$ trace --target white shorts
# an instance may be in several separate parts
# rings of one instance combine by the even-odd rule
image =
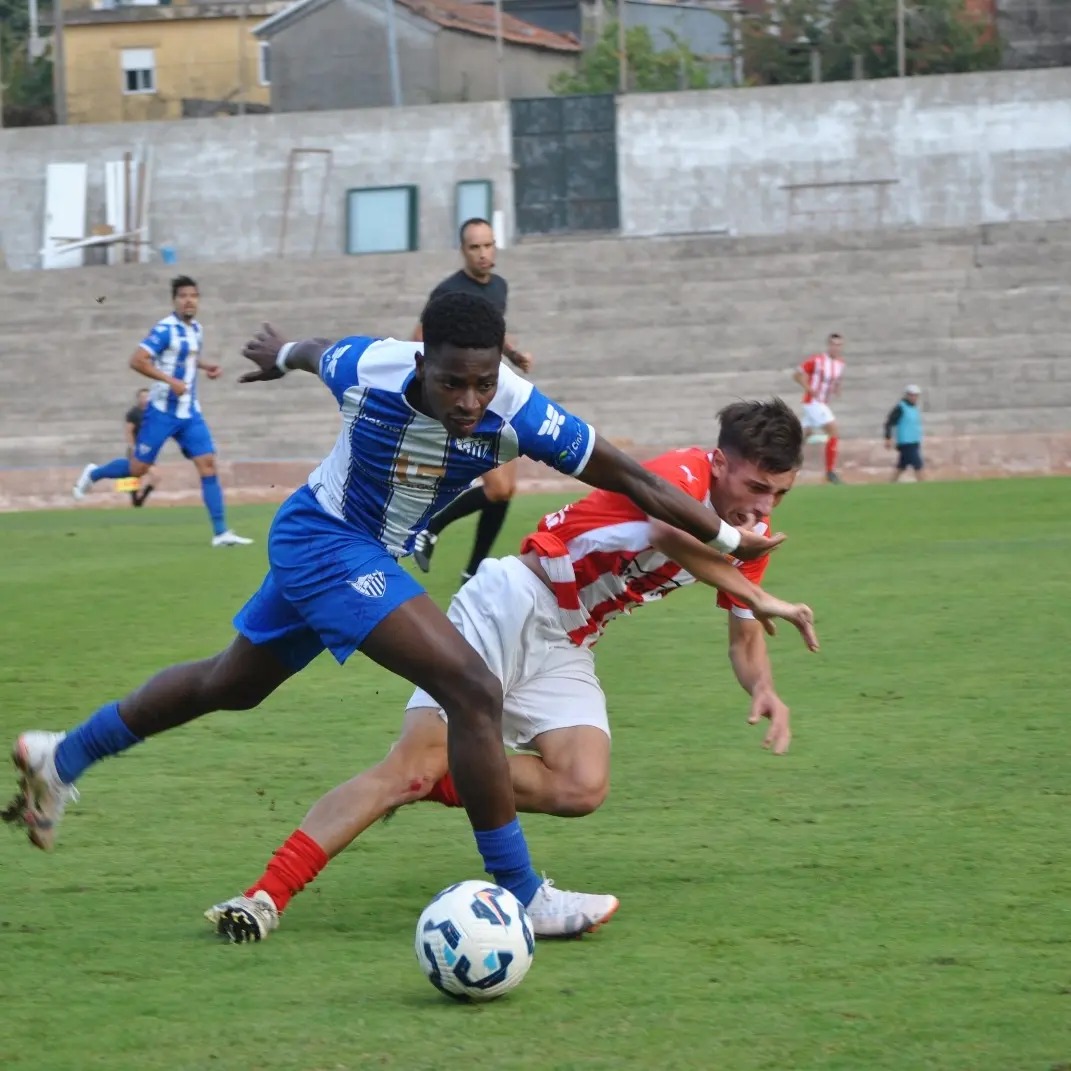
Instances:
[[[804,428],[820,428],[835,421],[834,413],[825,402],[812,401],[804,404],[802,424]]]
[[[502,559],[485,559],[472,579],[455,594],[447,611],[449,618],[501,683],[504,695],[502,740],[509,748],[528,748],[535,737],[551,730],[591,725],[610,735],[605,697],[595,672],[593,653],[570,642],[561,622],[556,601],[550,590],[515,556]],[[406,708],[439,708],[438,702],[424,690],[416,690]]]

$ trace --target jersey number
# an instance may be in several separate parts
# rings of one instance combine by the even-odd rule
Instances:
[[[419,463],[411,456],[401,456],[396,460],[393,474],[395,482],[401,485],[420,483],[424,484],[440,480],[445,474],[445,467],[438,465],[430,465]]]

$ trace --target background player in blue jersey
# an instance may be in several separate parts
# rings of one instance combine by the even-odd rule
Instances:
[[[502,689],[479,655],[396,559],[410,552],[414,537],[430,516],[483,472],[522,453],[597,487],[625,494],[647,513],[741,558],[759,557],[782,541],[728,526],[715,512],[633,461],[501,363],[505,321],[491,305],[477,296],[453,293],[430,302],[424,317],[424,344],[352,336],[332,345],[322,340],[287,343],[268,326],[242,351],[257,367],[242,382],[276,379],[295,369],[317,373],[339,402],[343,425],[332,452],[277,512],[268,541],[269,570],[260,588],[234,618],[238,635],[226,650],[208,659],[166,668],[122,700],[108,703],[68,734],[34,731],[21,733],[12,752],[20,777],[18,794],[5,813],[40,848],[51,849],[65,806],[78,795],[73,783],[95,762],[210,712],[254,708],[326,648],[341,664],[357,650],[432,695],[448,715],[448,762],[487,870],[539,918],[542,932],[581,933],[599,924],[617,904],[613,897],[563,892],[536,874],[517,818],[509,770],[501,743]],[[280,865],[311,877],[328,861],[322,847],[299,831],[276,853]],[[251,898],[232,909],[222,933],[258,938],[269,928],[274,907]]]
[[[203,330],[196,318],[200,295],[194,279],[180,275],[171,281],[173,312],[158,322],[138,347],[129,362],[132,369],[155,382],[150,389],[149,403],[139,427],[132,456],[117,458],[104,465],[87,464],[74,487],[73,496],[79,501],[100,479],[118,479],[146,474],[166,441],[173,437],[185,456],[192,461],[201,479],[202,494],[213,528],[212,546],[248,545],[253,541],[231,532],[226,525],[223,495],[218,476],[214,444],[197,396],[197,371],[202,369],[210,380],[223,374],[220,365],[203,360]]]

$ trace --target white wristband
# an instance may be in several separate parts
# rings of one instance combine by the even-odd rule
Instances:
[[[285,362],[288,355],[297,342],[286,342],[280,349],[277,355],[276,362],[276,366],[280,372],[284,375],[290,370]]]
[[[738,529],[721,520],[718,535],[713,539],[709,541],[709,545],[724,553],[730,554],[736,550],[740,544],[742,536]]]

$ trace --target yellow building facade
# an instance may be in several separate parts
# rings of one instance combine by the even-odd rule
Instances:
[[[65,6],[62,30],[67,123],[95,123],[168,119],[240,112],[243,107],[262,111],[270,104],[270,45],[262,44],[251,32],[261,21],[285,7],[286,1],[207,3],[197,1],[168,5],[141,3],[110,7]]]

